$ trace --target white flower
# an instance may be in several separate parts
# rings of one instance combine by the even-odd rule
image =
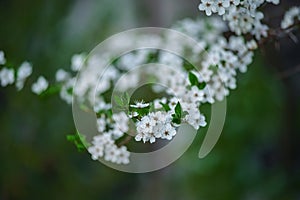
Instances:
[[[67,104],[71,104],[73,99],[73,90],[75,83],[75,78],[71,78],[73,79],[70,79],[62,85],[60,92],[60,96],[62,100],[64,100]]]
[[[129,70],[142,64],[146,61],[148,55],[148,51],[144,50],[138,50],[137,52],[133,53],[129,53],[122,56],[120,58],[118,62],[118,67],[119,67],[124,70]]]
[[[270,2],[277,5],[280,3],[280,0],[267,0],[265,1]]]
[[[38,82],[36,82],[32,85],[32,89],[31,87],[33,93],[38,94],[38,95],[45,91],[48,87],[49,85],[48,81],[42,76],[40,76],[37,81]]]
[[[135,112],[131,112],[129,115],[129,118],[134,118],[138,116],[139,114],[138,113],[134,111]]]
[[[118,128],[114,128],[114,129],[109,131],[110,134],[112,135],[113,139],[117,139],[121,138],[124,134],[125,133]]]
[[[253,30],[252,29],[251,34],[255,36],[257,40],[261,40],[262,37],[267,37],[268,33],[267,31],[269,30],[268,26],[266,25],[264,25],[260,23],[256,23]]]
[[[114,163],[117,161],[118,156],[119,152],[116,145],[110,145],[112,146],[107,146],[105,149],[105,154],[104,158],[106,161],[110,161]]]
[[[119,112],[121,113],[113,114],[112,118],[115,122],[114,127],[124,133],[128,131],[129,129],[128,125],[129,117],[123,112]],[[123,134],[120,136],[119,136],[120,138]]]
[[[206,15],[209,16],[212,14],[212,10],[214,6],[214,2],[211,0],[201,0],[201,3],[198,8],[199,8],[200,11],[205,11]]]
[[[17,80],[16,84],[17,90],[21,90],[24,86],[24,84],[26,80],[32,73],[32,65],[28,62],[23,62],[18,70],[17,75]]]
[[[233,6],[238,6],[240,4],[240,0],[230,0],[230,5]]]
[[[147,134],[151,132],[152,132],[153,128],[154,124],[155,126],[155,121],[153,120],[148,116],[144,116],[141,120],[142,121],[137,122],[137,130],[140,134],[142,132],[146,134]]]
[[[93,146],[92,146],[88,148],[88,151],[91,155],[93,160],[96,160],[104,155],[104,150],[103,146],[97,145]]]
[[[105,133],[93,137],[92,146],[91,145],[88,149],[89,154],[90,153],[93,160],[96,160],[103,157],[106,161],[110,161],[114,163],[121,164],[127,164],[129,163],[129,159],[130,153],[125,146],[120,147],[120,148],[115,145],[113,140],[111,138],[111,134],[109,133]]]
[[[97,135],[93,137],[93,139],[92,144],[95,145],[99,145],[106,146],[104,145],[110,146],[114,144],[114,142],[111,137],[111,134],[107,133],[102,133],[104,134]]]
[[[101,116],[101,117],[97,119],[97,128],[100,133],[103,133],[105,131],[107,123],[106,122],[105,116]]]
[[[73,56],[71,60],[71,69],[74,71],[79,71],[83,64],[85,59],[86,59],[86,55],[84,54],[77,54],[73,55]]]
[[[129,158],[130,154],[126,147],[125,146],[121,146],[123,147],[118,148],[118,151],[116,161],[117,164],[128,164],[129,162]]]
[[[145,103],[142,101],[140,102],[135,102],[135,104],[131,104],[130,107],[135,108],[145,108],[149,106],[150,104],[149,103]]]
[[[59,69],[56,73],[55,77],[57,82],[62,82],[68,80],[70,77],[70,73],[69,73],[62,69]]]
[[[289,9],[285,14],[283,19],[281,23],[281,27],[282,29],[286,29],[294,24],[295,20],[295,18],[299,18],[297,19],[300,20],[300,7],[293,7]]]
[[[161,52],[159,55],[159,63],[160,63],[174,67],[175,66],[181,66],[183,61],[180,57],[172,53],[166,52]]]
[[[6,62],[5,56],[3,51],[0,51],[0,65],[4,65]]]
[[[107,110],[111,109],[111,104],[105,103],[106,102],[102,100],[104,99],[98,98],[96,100],[95,98],[94,112],[96,112],[96,113],[103,110]]]
[[[247,43],[246,45],[249,50],[254,50],[258,48],[257,42],[254,40],[252,40],[248,42]]]
[[[14,70],[13,69],[3,68],[0,72],[0,74],[1,86],[4,87],[8,85],[13,84],[15,80]]]
[[[146,142],[146,138],[144,133],[142,132],[139,133],[135,136],[135,140],[138,141],[139,141],[143,140],[144,144]],[[144,139],[145,137],[145,141]]]
[[[229,7],[230,5],[230,4],[229,0],[216,0],[214,3],[214,5],[212,9],[212,10],[214,13],[218,13],[218,15],[222,15],[225,14],[225,9]]]
[[[162,127],[161,132],[161,138],[164,139],[171,140],[173,137],[174,136],[176,135],[176,131],[174,127],[173,128],[170,124],[166,124],[166,125]]]
[[[197,130],[201,127],[203,127],[207,125],[206,120],[205,122],[205,118],[204,116],[200,114],[199,110],[195,110],[190,112],[189,113],[185,118],[185,120]]]
[[[188,95],[190,100],[193,102],[199,102],[203,100],[204,93],[201,89],[200,91],[197,86],[193,86],[191,89],[191,91],[189,91],[187,95]]]

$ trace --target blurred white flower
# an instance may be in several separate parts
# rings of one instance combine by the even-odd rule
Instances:
[[[134,103],[136,104],[131,104],[130,107],[135,108],[144,108],[149,106],[151,104],[147,103],[142,102],[144,101],[138,102],[138,101]]]
[[[73,55],[72,59],[71,60],[71,69],[74,71],[79,71],[83,64],[86,58],[86,55],[82,53],[83,54],[77,54]]]
[[[4,87],[8,85],[13,84],[15,80],[14,70],[13,69],[3,68],[0,72],[0,74],[1,86]]]
[[[285,29],[293,25],[295,21],[295,19],[296,19],[300,20],[300,7],[293,7],[289,9],[285,14],[283,19],[281,23],[281,28],[284,29]]]
[[[24,86],[24,84],[26,80],[32,73],[32,65],[28,62],[24,61],[26,62],[23,62],[18,70],[17,75],[17,79],[16,86],[18,91],[22,89]]]
[[[56,73],[55,77],[57,82],[62,82],[68,80],[70,77],[70,73],[69,73],[62,69],[59,69]]]
[[[5,56],[3,51],[0,51],[0,65],[4,65],[6,62]]]
[[[48,88],[49,84],[47,80],[42,76],[40,76],[37,81],[33,84],[31,90],[32,88],[32,92],[39,95],[40,94],[46,90]]]

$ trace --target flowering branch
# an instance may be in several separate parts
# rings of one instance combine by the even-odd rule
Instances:
[[[180,41],[176,42],[182,52],[193,52],[193,63],[199,63],[198,69],[174,54],[159,50],[145,49],[128,53],[114,60],[106,71],[104,75],[97,73],[94,68],[97,58],[87,58],[86,54],[77,54],[72,57],[70,71],[59,69],[55,76],[55,84],[51,84],[42,76],[38,77],[36,82],[31,86],[32,92],[38,95],[52,94],[55,90],[66,103],[71,104],[73,95],[77,95],[84,111],[97,113],[97,119],[96,123],[99,134],[94,136],[87,149],[94,161],[103,158],[107,161],[119,164],[129,164],[130,153],[126,146],[133,137],[136,142],[154,143],[158,140],[172,140],[177,133],[179,126],[184,122],[189,124],[197,130],[207,125],[205,116],[201,111],[203,104],[213,104],[218,101],[222,101],[233,90],[237,88],[237,74],[246,72],[248,67],[253,62],[254,50],[268,42],[276,41],[285,36],[300,25],[300,8],[294,7],[287,11],[279,29],[270,29],[267,25],[262,23],[264,15],[259,9],[267,3],[279,4],[279,0],[201,0],[199,10],[205,12],[208,18],[195,20],[187,19],[177,22],[172,28],[190,36],[199,42],[198,46],[188,47]],[[168,87],[164,92],[166,97],[153,99],[146,102],[142,99],[132,104],[127,93],[120,97],[114,97],[115,103],[120,107],[119,112],[113,113],[111,101],[107,99],[107,94],[112,94],[116,81],[121,81],[121,87],[126,91],[131,89],[147,76]],[[32,74],[32,65],[25,61],[16,72],[13,68],[3,67],[0,72],[1,87],[5,87],[15,83],[17,90],[22,90],[26,80]],[[151,63],[156,61],[173,67],[147,70],[134,74],[130,73],[134,66]],[[142,38],[134,38],[141,42],[156,42],[160,44],[174,44],[174,38]],[[83,65],[88,78],[80,77],[76,80],[76,74]],[[6,65],[5,53],[0,51],[0,65]],[[162,88],[152,86],[151,93],[158,94],[162,92]],[[72,136],[67,138],[82,147],[77,138]],[[121,76],[127,71],[127,80],[122,82]],[[129,126],[129,119],[136,125],[133,130]],[[213,13],[223,17],[222,18],[210,17]],[[86,106],[86,104],[93,104],[93,110]],[[81,87],[75,88],[75,80]],[[97,81],[101,76],[103,77],[99,84]],[[126,132],[131,134],[125,136]]]

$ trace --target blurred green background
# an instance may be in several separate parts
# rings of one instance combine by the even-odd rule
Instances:
[[[286,199],[300,199],[300,156],[299,143],[300,117],[300,75],[299,71],[300,47],[289,39],[280,40],[281,48],[279,52],[271,44],[258,53],[255,61],[250,67],[248,73],[239,75],[238,89],[232,92],[228,100],[228,109],[225,127],[220,139],[211,153],[204,159],[198,159],[197,154],[206,130],[201,131],[188,151],[177,161],[168,167],[156,172],[144,174],[127,174],[110,169],[98,162],[92,161],[87,153],[78,153],[75,146],[66,140],[66,135],[75,132],[72,116],[71,107],[62,102],[57,96],[46,99],[37,97],[30,92],[29,86],[40,73],[51,80],[54,76],[56,70],[60,68],[69,69],[71,55],[75,53],[88,52],[104,39],[112,34],[131,28],[145,26],[158,26],[169,27],[178,19],[201,16],[197,9],[199,1],[173,0],[101,0],[97,1],[89,0],[64,1],[56,0],[0,0],[0,49],[5,51],[7,60],[14,66],[19,66],[24,59],[33,62],[34,74],[27,83],[25,89],[18,93],[13,86],[0,89],[0,199],[155,199],[182,199],[229,200],[242,199],[251,200]],[[266,8],[270,16],[275,13],[283,13],[283,9],[300,1],[285,1],[282,6]]]

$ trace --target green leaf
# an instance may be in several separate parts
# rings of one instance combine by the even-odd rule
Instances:
[[[192,86],[196,86],[195,85],[197,86],[199,82],[198,83],[198,79],[196,75],[191,72],[189,72],[189,76],[188,74],[189,80]]]
[[[76,139],[75,135],[67,135],[67,137],[66,137],[68,141],[72,142],[76,140]]]
[[[182,110],[180,102],[179,101],[175,107],[175,114],[179,117],[177,118],[181,118],[182,114]]]
[[[76,134],[68,135],[66,136],[67,140],[75,144],[76,148],[81,152],[85,150],[86,148],[87,147],[91,145],[86,141],[86,137],[78,132]]]
[[[168,104],[165,104],[161,102],[160,103],[166,112],[170,111],[171,110]]]
[[[205,88],[206,86],[206,82],[202,82],[197,85],[197,87],[201,90]]]
[[[47,88],[47,90],[46,90],[40,94],[41,97],[45,97],[57,94],[59,93],[61,89],[61,85],[57,84],[58,85],[53,85]]]
[[[144,107],[146,108],[133,109],[133,111],[136,111],[139,115],[140,116],[142,117],[148,114],[149,114],[150,110],[150,107]]]
[[[178,124],[182,123],[181,122],[181,119],[175,116],[172,118],[172,122]]]
[[[184,61],[184,68],[188,71],[195,69],[195,66],[190,63],[186,61]]]
[[[130,102],[130,96],[128,92],[125,92],[124,97],[125,95],[125,101],[126,99],[125,103],[126,102],[128,106]]]
[[[123,103],[122,99],[118,96],[116,95],[115,94],[114,99],[115,103],[119,106],[122,107],[124,106]]]

